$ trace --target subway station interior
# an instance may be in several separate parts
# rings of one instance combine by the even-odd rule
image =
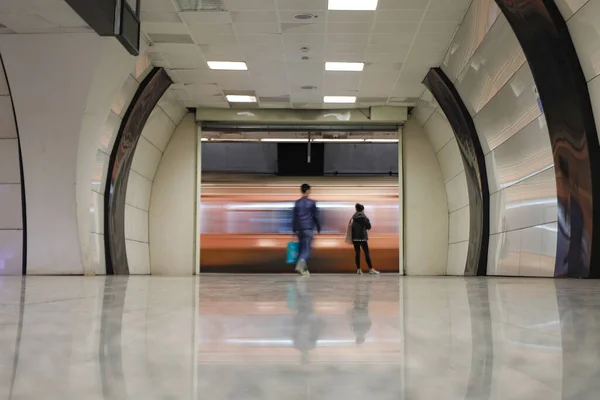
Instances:
[[[599,399],[600,385],[600,0],[0,0],[0,399],[112,400],[135,399],[446,400]]]

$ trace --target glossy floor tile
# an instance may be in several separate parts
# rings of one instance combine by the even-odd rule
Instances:
[[[56,277],[0,278],[0,399],[165,399],[312,399],[503,399],[597,399],[600,388],[600,281],[502,278],[419,278],[317,275],[305,279],[289,275],[210,275],[197,278],[124,277]]]

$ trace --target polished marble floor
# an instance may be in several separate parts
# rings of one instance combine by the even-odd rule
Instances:
[[[78,399],[203,399],[330,400],[427,399],[600,399],[600,281],[486,278],[402,278],[395,276],[313,276],[301,279],[291,275],[261,276],[206,275],[198,278],[122,277],[56,277],[0,278],[0,399]]]

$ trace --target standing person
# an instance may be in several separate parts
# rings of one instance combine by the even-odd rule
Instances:
[[[311,254],[312,248],[312,244],[315,228],[318,234],[321,229],[316,202],[310,199],[311,187],[306,183],[301,186],[302,197],[295,202],[292,218],[292,229],[294,233],[298,238],[300,245],[299,259],[295,270],[302,275],[309,275],[307,264]]]
[[[367,231],[371,229],[371,224],[369,219],[364,212],[364,206],[358,203],[354,206],[356,211],[352,219],[351,224],[352,240],[355,252],[355,261],[357,270],[357,274],[362,275],[363,273],[360,266],[360,257],[361,247],[365,254],[365,258],[369,269],[369,273],[373,275],[377,275],[380,273],[373,268],[368,245],[368,233]]]

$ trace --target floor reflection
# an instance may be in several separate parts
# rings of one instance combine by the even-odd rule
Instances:
[[[312,276],[307,279],[289,275],[229,276],[191,278],[114,277],[107,278],[59,277],[0,278],[0,398],[5,399],[306,399],[596,399],[600,388],[597,377],[600,370],[597,333],[600,326],[600,282],[594,281],[518,279],[361,277],[347,276]]]

